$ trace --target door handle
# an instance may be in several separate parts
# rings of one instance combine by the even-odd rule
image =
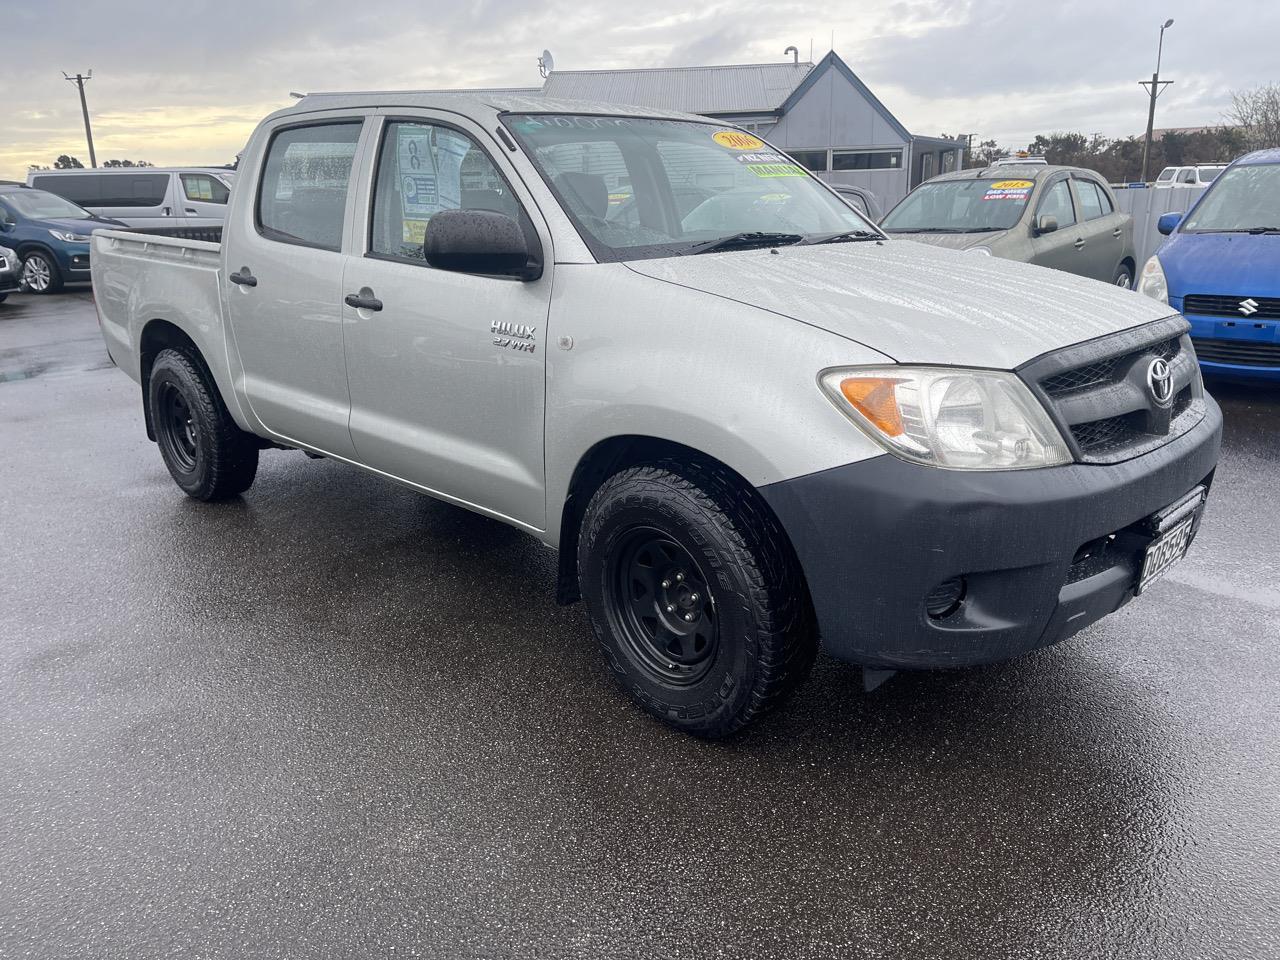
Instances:
[[[1123,231],[1119,228],[1115,228],[1112,233],[1113,238],[1121,238]]]
[[[185,213],[189,215],[198,215],[198,213],[195,209],[189,208],[185,208]]]
[[[256,277],[251,274],[247,268],[241,268],[241,272],[234,272],[229,275],[228,279],[233,283],[240,285],[251,287],[256,287],[258,282]]]
[[[163,216],[171,216],[171,208],[167,206],[162,208],[162,212]]]
[[[1073,246],[1078,250],[1085,246],[1086,242],[1083,238],[1078,238],[1074,241]]]
[[[373,297],[366,298],[362,297],[357,294],[349,294],[345,296],[344,301],[347,305],[356,309],[362,309],[376,312],[383,310],[383,304],[381,300]]]

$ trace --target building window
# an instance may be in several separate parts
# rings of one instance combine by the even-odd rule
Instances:
[[[902,160],[901,150],[882,151],[838,150],[832,152],[832,171],[863,170],[900,169]]]
[[[828,170],[826,150],[799,150],[797,151],[788,151],[789,155],[798,164],[808,170],[815,172],[824,172]]]

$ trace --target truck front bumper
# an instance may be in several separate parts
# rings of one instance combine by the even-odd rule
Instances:
[[[889,455],[762,487],[761,492],[784,526],[798,554],[817,613],[824,650],[838,658],[877,668],[933,668],[972,665],[1002,660],[1061,641],[1133,598],[1145,548],[1154,537],[1147,520],[1200,485],[1209,487],[1218,458],[1222,420],[1217,403],[1206,397],[1206,415],[1197,426],[1154,452],[1114,465],[1076,464],[1028,471],[964,472],[912,464]]]

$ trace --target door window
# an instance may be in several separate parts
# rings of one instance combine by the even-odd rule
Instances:
[[[101,176],[101,199],[96,202],[103,207],[155,207],[164,204],[170,181],[170,174],[113,174]]]
[[[257,222],[260,233],[269,239],[335,251],[340,249],[349,180],[361,127],[360,120],[279,129],[274,135],[268,148],[257,199]]]
[[[1038,212],[1039,216],[1049,215],[1056,218],[1059,228],[1070,226],[1076,224],[1076,219],[1070,193],[1068,181],[1064,179],[1056,182],[1048,189],[1042,201]]]
[[[431,217],[440,211],[456,209],[484,210],[502,213],[520,222],[528,237],[532,229],[506,181],[483,150],[466,134],[447,126],[421,122],[395,121],[388,123],[383,135],[374,193],[370,248],[373,254],[418,262],[424,261],[423,241]]]
[[[1180,183],[1194,185],[1196,182],[1196,172],[1194,168],[1184,170],[1179,174],[1178,181]]]
[[[1081,218],[1086,221],[1101,218],[1108,212],[1104,207],[1099,188],[1093,181],[1082,179],[1076,179],[1075,183],[1077,195],[1080,205]]]
[[[186,198],[191,201],[205,202],[219,204],[226,204],[229,196],[229,189],[224,183],[211,175],[203,174],[181,174],[180,178]]]

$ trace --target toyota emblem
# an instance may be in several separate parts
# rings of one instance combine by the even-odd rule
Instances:
[[[1147,384],[1153,399],[1158,406],[1165,407],[1171,403],[1173,395],[1173,382],[1169,362],[1160,356],[1151,361],[1147,373]]]

